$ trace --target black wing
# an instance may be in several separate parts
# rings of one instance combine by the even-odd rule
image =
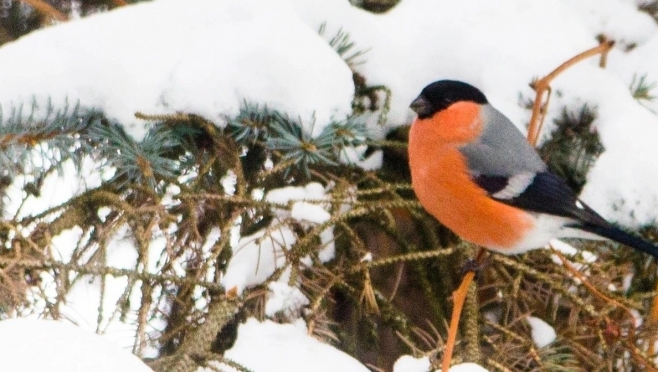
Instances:
[[[489,196],[503,203],[526,210],[571,218],[581,222],[594,225],[607,227],[611,225],[578,198],[574,191],[560,178],[551,172],[542,172],[536,174],[522,190],[508,190],[507,194],[515,196],[502,198],[495,195],[512,186],[512,177],[480,175],[474,178],[475,182],[489,194]]]

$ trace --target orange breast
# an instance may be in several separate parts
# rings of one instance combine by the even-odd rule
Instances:
[[[409,139],[409,156],[412,178],[412,185],[419,200],[427,211],[462,238],[481,246],[504,251],[506,247],[514,247],[533,226],[533,219],[523,211],[496,201],[488,197],[485,191],[472,181],[468,170],[466,160],[457,148],[479,136],[481,125],[479,117],[479,108],[475,103],[460,102],[429,119],[417,120],[412,126]]]

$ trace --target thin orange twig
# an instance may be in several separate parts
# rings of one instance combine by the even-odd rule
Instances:
[[[442,363],[442,371],[449,371],[453,351],[456,340],[457,332],[463,306],[468,289],[474,278],[475,273],[473,271],[466,273],[459,288],[453,292],[453,298],[454,304],[445,351]]]
[[[465,274],[465,275],[459,287],[453,293],[453,300],[454,304],[445,349],[442,361],[442,371],[449,371],[450,366],[455,344],[460,320],[463,307],[468,291],[469,287],[473,280],[476,272],[470,271]],[[476,260],[479,264],[482,260],[486,251],[482,248],[479,248]]]
[[[54,19],[60,21],[68,21],[68,16],[58,10],[51,5],[42,0],[20,0],[23,2],[31,6],[38,12],[43,15]]]
[[[614,41],[602,39],[601,43],[596,47],[583,52],[575,56],[562,64],[546,76],[532,83],[531,86],[536,91],[536,95],[533,107],[532,114],[528,131],[528,140],[533,146],[536,145],[541,129],[543,121],[542,108],[543,97],[545,92],[550,90],[550,83],[561,73],[575,64],[589,57],[600,54],[606,56],[614,45]]]
[[[607,302],[612,304],[617,307],[624,309],[628,314],[632,314],[629,308],[618,301],[608,296],[599,290],[589,282],[585,276],[581,272],[574,268],[571,264],[561,252],[551,246],[554,254],[561,260],[564,267],[566,267],[568,271],[572,273],[576,278],[580,280],[583,285],[594,294],[598,297]]]
[[[561,260],[564,267],[570,272],[592,293],[604,301],[615,306],[623,310],[629,318],[633,320],[633,324],[628,328],[627,344],[634,347],[629,347],[629,352],[633,355],[634,359],[640,362],[650,371],[657,372],[658,370],[635,351],[634,345],[636,344],[635,331],[636,324],[634,315],[628,307],[611,297],[602,292],[589,282],[586,277],[571,264],[562,253],[551,246],[553,253]],[[609,323],[610,321],[606,316],[605,322]]]

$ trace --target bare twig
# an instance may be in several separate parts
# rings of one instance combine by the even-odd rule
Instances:
[[[528,134],[528,140],[532,145],[536,145],[542,126],[544,117],[542,108],[546,109],[543,103],[544,94],[548,91],[550,96],[550,83],[560,74],[575,64],[585,59],[598,54],[605,55],[609,52],[614,45],[614,41],[603,39],[600,45],[594,48],[590,49],[575,56],[562,64],[546,76],[532,83],[531,86],[536,92]]]

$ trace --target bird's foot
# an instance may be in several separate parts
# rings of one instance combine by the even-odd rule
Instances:
[[[475,272],[475,278],[478,279],[481,271],[491,264],[492,260],[492,255],[488,253],[481,261],[471,258],[467,259],[465,263],[462,268],[462,276],[467,274],[469,272]]]

